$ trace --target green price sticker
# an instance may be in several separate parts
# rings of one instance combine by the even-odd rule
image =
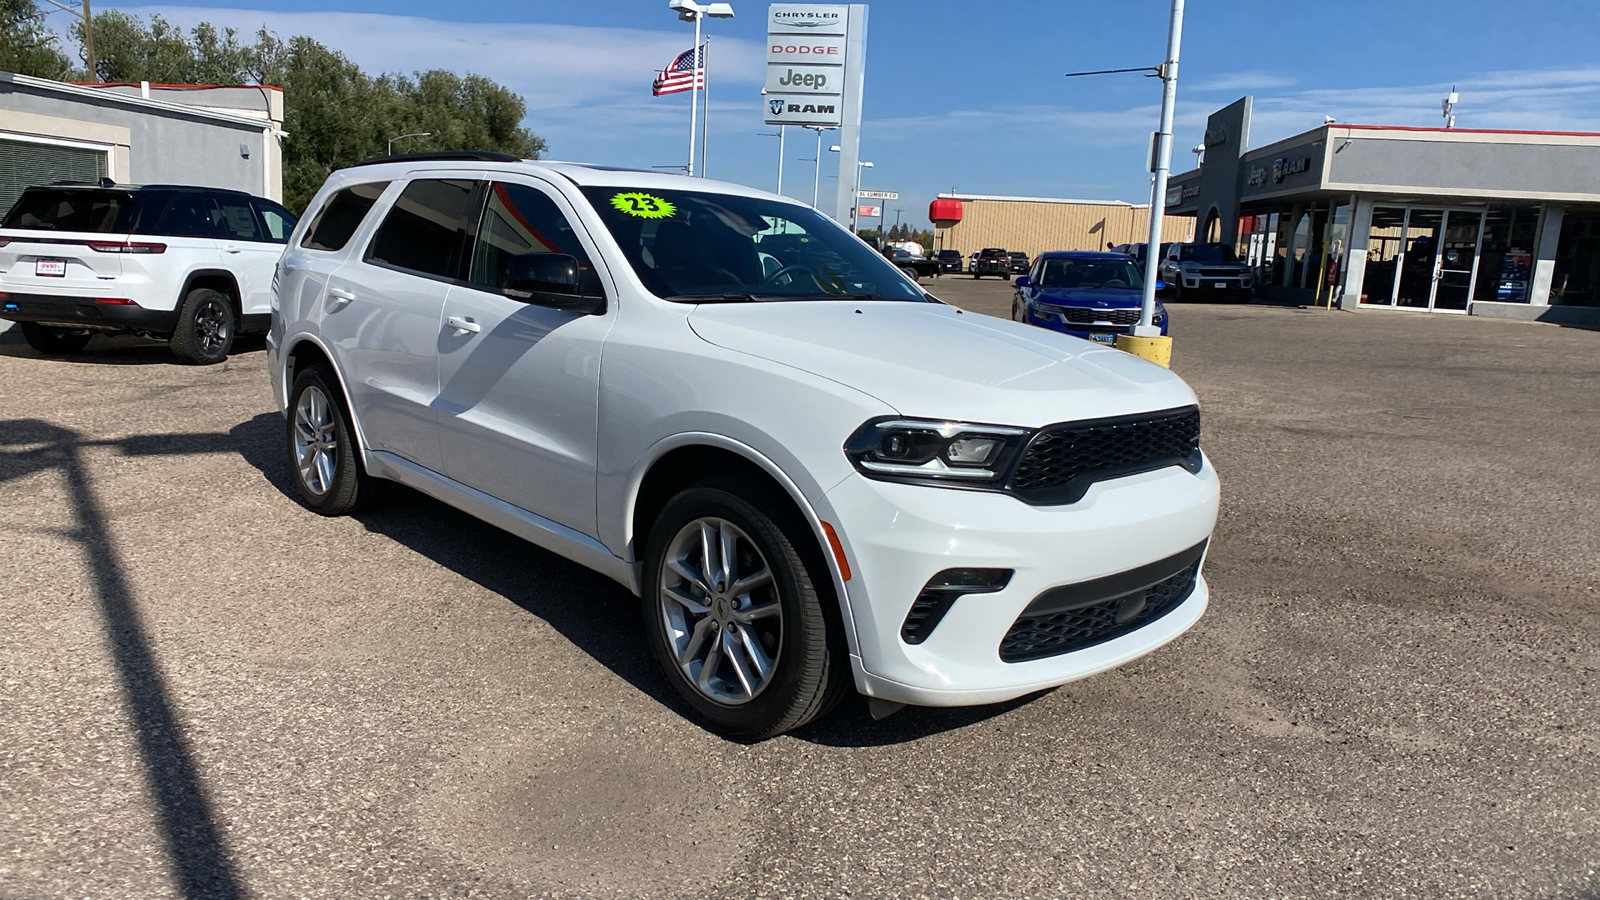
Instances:
[[[625,192],[614,195],[611,199],[611,204],[618,210],[630,216],[651,219],[667,218],[674,214],[675,206],[667,200],[650,194],[639,192]]]

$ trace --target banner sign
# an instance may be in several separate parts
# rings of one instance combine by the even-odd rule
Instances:
[[[862,205],[858,207],[858,217],[879,217],[881,214],[881,207],[869,205]]]

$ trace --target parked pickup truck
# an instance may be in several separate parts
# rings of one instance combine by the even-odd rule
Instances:
[[[1012,261],[1007,251],[1002,248],[985,248],[979,253],[973,273],[975,278],[980,278],[986,275],[996,275],[1006,279],[1010,279]]]

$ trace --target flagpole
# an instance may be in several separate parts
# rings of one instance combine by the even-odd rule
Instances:
[[[692,177],[695,173],[696,127],[697,123],[699,94],[697,80],[699,72],[699,50],[701,39],[701,14],[697,12],[694,15],[695,28],[694,43],[691,52],[691,105],[690,128],[686,173]]]
[[[777,184],[776,193],[781,195],[783,190],[782,184],[783,180],[785,130],[786,126],[780,124],[780,130],[778,135],[780,139],[779,144],[777,175]]]
[[[706,177],[706,163],[709,133],[709,35],[705,40],[704,56],[700,60],[703,64],[704,102],[702,107],[700,177]]]

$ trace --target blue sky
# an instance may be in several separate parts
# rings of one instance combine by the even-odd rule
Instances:
[[[1157,64],[1163,56],[1168,2],[1159,0],[956,3],[886,0],[870,4],[862,157],[875,162],[864,187],[899,191],[903,220],[925,225],[927,202],[939,191],[1146,201],[1145,146],[1158,117],[1160,83],[1134,75],[1066,79],[1065,71]],[[1348,123],[1439,125],[1438,101],[1453,82],[1461,93],[1457,127],[1600,130],[1600,1],[1577,0],[1344,0],[1319,4],[1190,0],[1185,19],[1174,170],[1190,168],[1206,114],[1247,93],[1256,96],[1251,145],[1256,147],[1315,126],[1328,114]],[[471,0],[442,4],[403,0],[241,0],[233,5],[177,6],[98,2],[136,14],[158,13],[183,26],[204,20],[250,32],[264,24],[284,37],[304,32],[343,52],[370,72],[444,68],[487,75],[521,93],[529,105],[528,126],[551,142],[549,157],[637,167],[682,163],[687,143],[688,94],[651,98],[651,74],[692,42],[692,29],[669,12],[666,0],[497,3]],[[762,135],[760,96],[766,3],[733,0],[737,19],[713,22],[710,176],[771,189],[776,182],[777,140]],[[785,193],[810,200],[814,141],[790,131],[785,164]],[[830,197],[836,168],[824,150],[822,194]]]

